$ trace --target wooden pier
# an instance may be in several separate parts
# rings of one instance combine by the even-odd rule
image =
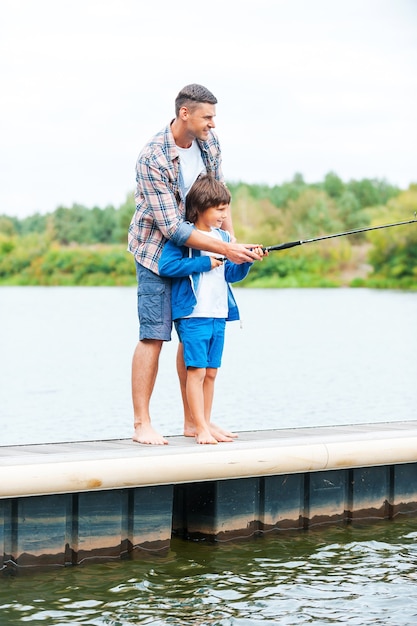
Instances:
[[[399,515],[417,515],[417,421],[242,432],[234,443],[200,446],[192,438],[168,437],[169,446],[144,446],[129,440],[116,440],[7,446],[0,447],[0,568],[78,565],[88,559],[140,558],[148,552],[164,554],[169,551],[171,535],[222,542],[272,532],[307,529],[318,525],[348,523],[373,519],[391,519]]]

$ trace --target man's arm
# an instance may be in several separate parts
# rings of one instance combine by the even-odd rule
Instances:
[[[233,223],[232,217],[231,206],[229,206],[226,219],[223,221],[222,225],[222,229],[229,232],[230,236],[231,234],[232,241],[235,241]]]
[[[184,206],[179,206],[179,198],[174,193],[174,182],[169,176],[169,169],[167,164],[160,164],[156,159],[156,162],[143,157],[138,160],[137,167],[137,177],[140,182],[141,193],[145,199],[147,210],[151,212],[152,217],[159,230],[166,239],[171,239],[176,233],[183,222],[183,214],[185,210]]]
[[[245,262],[250,262],[263,259],[260,255],[253,251],[253,249],[260,246],[260,244],[242,244],[222,241],[193,230],[185,243],[186,246],[196,249],[216,253],[220,256],[224,257],[237,264]]]

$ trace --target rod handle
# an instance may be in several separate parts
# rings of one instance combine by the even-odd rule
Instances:
[[[272,246],[265,247],[264,246],[263,251],[273,251],[282,250],[294,247],[302,244],[304,242],[300,240],[301,241],[296,241],[288,242]]]

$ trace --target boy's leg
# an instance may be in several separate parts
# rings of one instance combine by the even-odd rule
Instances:
[[[211,416],[214,394],[214,389],[215,381],[217,374],[217,368],[206,368],[206,374],[204,380],[203,388],[204,398],[204,412],[205,418],[207,425],[210,425]]]
[[[196,437],[196,425],[187,400],[186,385],[181,383],[182,380],[186,380],[187,376],[187,370],[184,361],[184,349],[181,340],[181,329],[185,328],[187,333],[185,339],[189,339],[189,328],[195,326],[192,318],[188,320],[180,320],[177,324],[177,331],[180,338],[180,342],[177,354],[177,369],[181,387],[184,409],[184,436]],[[210,421],[211,405],[206,421],[211,434],[218,442],[231,442],[238,435],[225,430]],[[215,355],[212,357],[220,364],[224,341],[224,331],[225,321],[218,320],[214,322],[218,336],[217,344],[214,348]],[[206,340],[208,344],[203,350],[207,353],[207,358],[211,358],[209,354],[211,349],[209,344],[213,341],[213,320],[208,319],[204,322],[210,330]],[[189,353],[190,345],[187,341],[189,358],[193,358],[192,356],[193,350],[201,350],[195,336],[190,346],[194,349]],[[212,394],[210,404],[212,405],[214,389],[214,381],[213,379],[212,389],[208,392]],[[215,367],[208,368],[217,370],[217,362]]]
[[[184,418],[184,425],[183,430],[184,436],[188,436],[195,437],[195,427],[187,399],[186,385],[187,377],[187,371],[184,360],[183,348],[183,344],[179,342],[176,359],[176,364],[183,406]]]
[[[206,369],[202,368],[188,367],[187,372],[186,394],[188,403],[193,419],[194,424],[196,441],[201,444],[217,444],[217,439],[212,436],[205,418],[205,387]]]
[[[204,381],[204,407],[205,419],[211,434],[218,442],[230,442],[237,437],[237,434],[224,430],[211,422],[211,416],[214,394],[215,381],[217,374],[217,368],[206,368],[206,375]]]
[[[226,321],[223,319],[212,319],[213,327],[212,334],[208,356],[208,360],[205,384],[205,393],[207,405],[206,418],[211,434],[220,442],[231,442],[238,435],[223,429],[211,422],[211,412],[214,393],[214,384],[218,369],[221,363],[224,345]]]

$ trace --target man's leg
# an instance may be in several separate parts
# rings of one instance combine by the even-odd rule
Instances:
[[[166,444],[169,442],[155,431],[151,424],[151,420],[149,412],[149,406],[158,370],[159,357],[163,342],[160,340],[141,340],[137,345],[133,356],[132,365],[132,397],[134,413],[134,429],[133,440],[139,443],[161,445]]]
[[[132,395],[134,414],[134,431],[133,440],[139,443],[160,445],[167,444],[167,440],[154,430],[152,426],[149,412],[150,402],[158,372],[159,358],[163,342],[171,339],[172,322],[171,317],[171,281],[160,277],[136,262],[136,268],[138,283],[138,314],[140,329],[140,340],[134,352],[132,364]]]

